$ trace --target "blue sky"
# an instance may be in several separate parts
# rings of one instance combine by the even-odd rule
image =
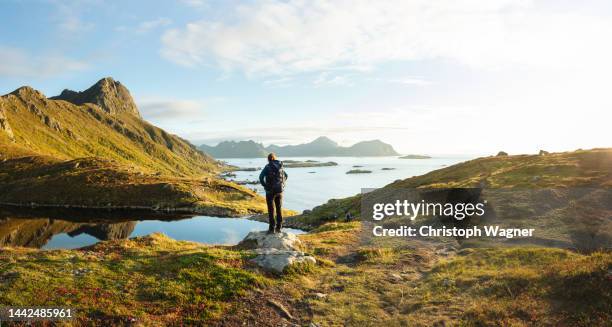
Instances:
[[[146,120],[194,142],[214,144],[224,139],[252,139],[266,143],[289,144],[309,141],[323,134],[345,145],[362,140],[379,139],[392,144],[402,153],[488,154],[503,150],[513,153],[532,153],[541,148],[553,151],[610,146],[611,99],[609,88],[612,71],[612,6],[609,1],[452,0],[310,1],[221,1],[203,0],[167,1],[25,1],[7,0],[0,2],[0,93],[7,93],[22,85],[31,85],[51,97],[65,88],[83,90],[104,76],[111,76],[129,88]]]

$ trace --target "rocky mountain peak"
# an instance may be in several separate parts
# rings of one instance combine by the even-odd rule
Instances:
[[[129,91],[124,85],[110,77],[105,77],[86,90],[79,92],[66,89],[58,96],[50,98],[52,99],[63,100],[79,105],[86,103],[91,103],[99,106],[108,113],[113,114],[127,113],[140,118],[140,114],[134,101]]]
[[[23,86],[19,88],[10,93],[12,95],[16,96],[25,100],[26,99],[33,98],[46,98],[44,94],[41,92],[29,86]]]

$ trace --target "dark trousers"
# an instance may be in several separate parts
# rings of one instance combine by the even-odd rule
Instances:
[[[268,192],[270,193],[266,193],[266,201],[268,210],[269,222],[269,229],[274,231],[274,228],[280,229],[282,226],[282,208],[281,210],[282,204],[282,193],[274,193]],[[275,222],[274,215],[276,210],[276,220]]]

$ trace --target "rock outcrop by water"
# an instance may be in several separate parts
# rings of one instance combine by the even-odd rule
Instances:
[[[286,232],[274,234],[269,234],[265,231],[251,232],[238,244],[239,248],[252,249],[258,255],[252,261],[265,270],[280,274],[284,272],[287,267],[298,264],[316,264],[316,259],[300,250],[302,244],[295,234]]]

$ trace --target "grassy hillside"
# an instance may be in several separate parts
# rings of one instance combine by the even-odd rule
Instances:
[[[135,106],[130,97],[125,104],[114,98],[108,103],[103,101],[110,96],[105,93],[98,94],[102,99],[92,96],[91,102],[86,102],[82,99],[76,104],[62,100],[52,100],[30,87],[22,87],[11,93],[0,97],[0,117],[11,132],[0,128],[0,156],[9,156],[10,152],[2,150],[9,146],[21,148],[37,154],[50,156],[60,159],[72,159],[86,157],[98,157],[113,160],[163,174],[183,176],[201,176],[216,171],[220,167],[212,158],[197,150],[193,145],[150,124],[128,111],[104,109],[108,107],[126,105]],[[91,88],[113,85],[119,83],[106,77]]]
[[[120,209],[126,208],[194,212],[218,216],[239,216],[264,212],[265,204],[256,193],[244,187],[213,177],[207,177],[198,179],[154,174],[143,168],[125,165],[118,162],[97,158],[87,158],[64,161],[42,156],[30,156],[14,159],[9,159],[0,164],[0,202],[26,206],[48,206]]]
[[[468,188],[473,187],[487,189],[518,189],[531,190],[546,189],[593,188],[610,189],[612,185],[612,149],[593,149],[543,155],[530,155],[500,156],[479,158],[447,167],[419,176],[397,181],[375,191],[375,195],[384,197],[385,193],[399,189],[422,188]],[[312,228],[329,221],[344,219],[347,212],[351,212],[354,217],[360,215],[361,194],[342,199],[332,199],[327,203],[315,208],[309,213],[290,218],[298,225]]]
[[[581,254],[565,250],[536,248],[451,250],[444,252],[432,247],[400,248],[383,245],[360,246],[356,237],[360,223],[328,223],[312,233],[299,236],[305,243],[305,249],[317,257],[318,265],[305,270],[295,271],[280,278],[263,273],[248,260],[255,255],[251,252],[223,246],[207,246],[191,242],[175,241],[159,234],[127,240],[106,241],[84,249],[43,251],[20,248],[4,248],[0,253],[0,303],[13,306],[34,305],[53,305],[77,308],[76,325],[132,324],[146,326],[161,326],[172,324],[227,326],[242,326],[245,320],[259,326],[308,325],[312,322],[319,326],[429,326],[436,325],[489,326],[606,326],[612,317],[610,278],[612,255],[608,252]],[[278,302],[285,310],[278,310]]]
[[[162,326],[174,323],[179,319],[190,325],[213,320],[228,308],[228,301],[250,290],[271,283],[268,278],[244,269],[251,254],[227,250],[222,248],[204,247],[195,243],[174,241],[162,235],[155,235],[129,240],[104,242],[83,250],[40,251],[22,248],[0,252],[0,303],[18,306],[69,306],[77,309],[75,325],[131,325]]]
[[[262,198],[248,189],[217,179],[216,175],[223,166],[188,142],[148,123],[142,119],[127,89],[118,82],[106,77],[84,92],[64,91],[59,97],[49,98],[29,87],[22,87],[11,93],[0,97],[0,203],[23,205],[119,208],[177,209],[214,215],[232,216],[263,212],[264,207]]]

